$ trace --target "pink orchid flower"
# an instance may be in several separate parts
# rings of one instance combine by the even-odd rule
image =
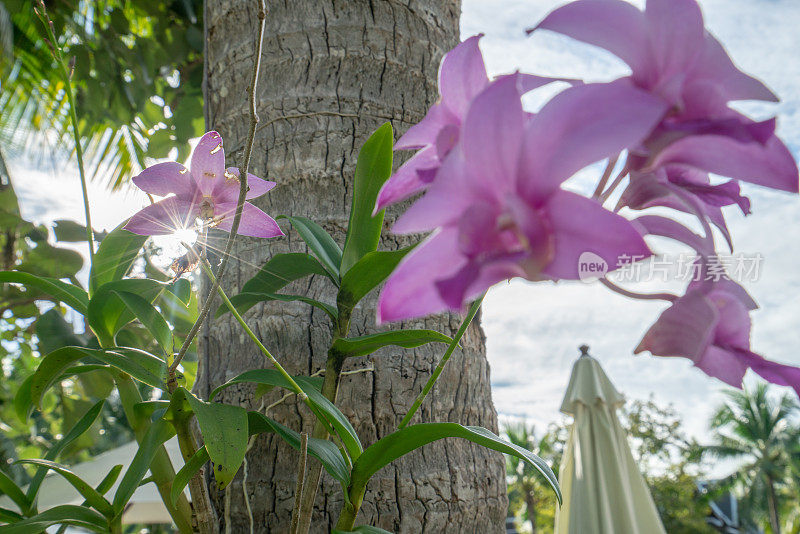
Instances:
[[[708,174],[690,167],[679,165],[667,165],[649,173],[632,173],[629,184],[622,194],[614,211],[618,211],[625,206],[635,210],[641,210],[652,207],[661,206],[688,213],[694,213],[681,196],[682,192],[698,201],[694,204],[699,208],[700,214],[717,227],[722,233],[731,249],[733,248],[731,237],[723,215],[722,206],[737,205],[745,215],[750,214],[750,200],[740,194],[740,188],[737,182],[732,180],[724,183],[712,185]]]
[[[647,0],[644,12],[622,0],[577,0],[553,11],[535,29],[548,29],[606,49],[627,63],[632,71],[631,78],[636,85],[657,95],[670,105],[670,110],[645,142],[645,153],[629,160],[634,169],[650,170],[671,163],[689,165],[705,171],[764,186],[792,192],[798,192],[798,170],[790,152],[774,134],[775,120],[755,122],[729,108],[728,102],[740,100],[778,101],[776,97],[763,83],[739,70],[733,63],[720,43],[705,29],[701,11],[695,0]]]
[[[378,302],[378,321],[389,321],[422,316],[448,309],[461,311],[466,303],[502,280],[520,276],[529,280],[578,278],[579,256],[591,251],[616,269],[620,257],[651,255],[641,236],[628,220],[603,208],[598,202],[561,189],[560,184],[582,168],[639,142],[662,116],[667,105],[627,81],[571,87],[556,96],[533,117],[523,112],[519,95],[519,77],[514,75],[496,80],[473,101],[466,115],[459,142],[443,163],[436,180],[427,191],[395,224],[393,231],[401,233],[436,231],[402,261],[384,286]]]
[[[167,235],[181,229],[194,227],[195,220],[200,217],[207,226],[213,226],[227,231],[231,230],[240,188],[238,168],[226,168],[222,137],[213,130],[203,135],[191,156],[190,170],[175,162],[160,163],[149,167],[133,179],[135,185],[149,194],[168,197],[146,207],[134,215],[126,225],[126,229],[139,235]],[[237,234],[255,237],[268,238],[283,235],[275,220],[258,208],[245,201]],[[264,180],[248,173],[247,179],[248,189],[246,200],[260,197],[275,186],[275,182]]]
[[[636,353],[647,351],[656,356],[688,358],[700,369],[708,375],[719,379],[732,386],[741,387],[743,378],[748,368],[772,383],[792,387],[800,396],[800,368],[795,367],[768,360],[750,350],[750,336],[751,324],[749,312],[757,307],[755,303],[739,285],[724,278],[712,284],[691,284],[685,295],[675,300],[648,331],[636,349]]]
[[[473,99],[490,84],[479,45],[480,35],[476,35],[462,42],[443,57],[439,72],[439,101],[432,106],[422,120],[410,128],[396,143],[395,150],[419,150],[416,154],[398,169],[384,185],[379,193],[375,209],[375,213],[391,204],[404,200],[425,189],[433,180],[444,159],[454,147],[459,139],[463,120]],[[540,77],[528,74],[520,74],[518,87],[521,94],[555,81],[577,82],[569,79]]]

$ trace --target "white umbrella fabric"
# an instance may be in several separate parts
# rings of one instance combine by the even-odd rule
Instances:
[[[574,365],[569,383],[561,408],[561,412],[574,417],[561,465],[559,479],[563,495],[563,503],[556,515],[555,534],[661,534],[665,532],[649,490],[635,462],[628,444],[626,435],[619,422],[615,410],[624,403],[624,398],[611,383],[598,361],[588,355],[588,347],[584,345],[581,349],[583,354]]]

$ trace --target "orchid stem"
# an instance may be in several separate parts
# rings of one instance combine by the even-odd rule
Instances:
[[[400,429],[406,427],[420,407],[438,379],[448,361],[482,304],[485,294],[472,303],[466,316],[462,322],[455,336],[422,390],[415,400],[407,414],[403,418],[398,427]]]
[[[47,32],[51,45],[51,51],[60,68],[60,73],[64,83],[73,135],[81,185],[86,226],[86,233],[89,250],[90,265],[93,260],[95,250],[86,177],[80,136],[73,88],[71,82],[72,75],[71,70],[75,65],[69,66],[65,63],[63,53],[57,41],[53,26],[47,14],[45,3],[40,0],[39,5],[41,11],[39,15]]]
[[[217,292],[220,296],[226,306],[236,319],[248,335],[279,372],[287,381],[291,387],[304,402],[309,403],[308,397],[303,391],[293,378],[283,367],[269,351],[258,338],[233,305],[224,291],[219,284],[210,266],[207,261],[201,261],[201,264],[206,274],[213,282]]]
[[[673,302],[679,298],[675,295],[670,293],[655,293],[651,294],[634,292],[623,288],[617,285],[605,278],[600,278],[599,282],[615,292],[627,297],[639,300],[663,300]]]
[[[592,196],[595,199],[599,199],[611,175],[611,174],[619,159],[619,154],[618,154],[612,158],[610,158],[601,178]]]
[[[258,32],[251,84],[248,90],[250,98],[250,110],[249,133],[243,156],[243,162],[239,170],[240,189],[235,213],[223,256],[211,289],[197,318],[168,371],[168,385],[171,392],[176,388],[175,373],[177,369],[209,313],[215,293],[220,288],[220,283],[228,264],[235,239],[240,225],[246,194],[248,190],[247,179],[254,141],[256,129],[259,119],[257,112],[256,92],[263,46],[263,41],[266,13],[266,6],[264,0],[260,0],[258,16]]]

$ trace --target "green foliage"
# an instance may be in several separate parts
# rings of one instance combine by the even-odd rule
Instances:
[[[354,189],[347,234],[340,265],[340,272],[345,275],[364,255],[377,249],[381,236],[384,214],[382,210],[373,216],[373,211],[379,191],[392,172],[392,156],[393,134],[391,123],[387,122],[375,131],[362,147],[359,153],[355,172]]]
[[[179,2],[125,2],[121,0],[103,0],[95,2],[48,2],[48,11],[66,58],[76,58],[72,84],[75,90],[80,133],[88,160],[93,164],[95,176],[103,176],[111,186],[118,187],[147,164],[145,154],[152,158],[164,158],[173,146],[178,146],[178,159],[186,158],[189,151],[188,140],[201,134],[203,126],[202,76],[203,72],[202,51],[203,44],[202,3],[198,0]],[[0,90],[0,102],[4,111],[0,120],[0,142],[15,150],[54,141],[58,154],[71,155],[75,148],[69,125],[69,105],[48,46],[43,46],[44,28],[32,10],[36,2],[25,0],[4,0],[5,7],[11,15],[13,46],[0,61],[0,72],[4,81]]]
[[[344,358],[355,357],[367,355],[387,346],[396,346],[404,348],[414,348],[426,344],[435,342],[448,344],[453,341],[449,336],[430,330],[402,330],[385,332],[349,338],[340,338],[335,340],[330,348],[331,353]]]
[[[340,277],[340,267],[342,260],[342,251],[332,237],[320,226],[306,217],[302,217],[278,216],[279,219],[285,218],[290,221],[295,229],[325,269],[333,281],[338,285]]]

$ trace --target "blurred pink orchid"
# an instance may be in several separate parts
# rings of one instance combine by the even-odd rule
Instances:
[[[422,120],[410,128],[396,143],[395,150],[419,150],[416,154],[398,169],[383,186],[378,196],[375,213],[389,205],[406,199],[429,186],[445,158],[455,146],[459,139],[463,121],[472,100],[490,84],[479,45],[480,35],[476,35],[462,42],[443,57],[439,72],[439,101],[432,106]],[[540,77],[528,74],[518,74],[518,98],[524,93],[555,81],[576,82],[568,79]]]
[[[178,230],[193,227],[196,219],[200,217],[207,226],[214,226],[227,231],[231,230],[240,188],[238,168],[226,168],[222,137],[213,130],[203,135],[191,156],[190,170],[175,162],[159,163],[146,169],[133,179],[134,184],[148,194],[159,196],[172,195],[141,210],[132,217],[125,227],[129,231],[142,235],[164,235],[173,233]],[[245,201],[243,208],[238,234],[255,237],[268,238],[283,235],[275,220],[258,208]],[[248,189],[246,201],[261,196],[274,187],[274,182],[264,180],[248,173],[247,179]]]
[[[667,165],[649,173],[631,173],[630,182],[619,199],[615,211],[619,211],[623,207],[640,210],[656,206],[662,206],[688,213],[694,214],[692,206],[687,203],[682,195],[691,195],[695,200],[701,216],[706,218],[721,231],[731,249],[733,248],[731,237],[722,212],[722,206],[737,205],[745,215],[750,214],[750,202],[748,198],[741,195],[739,184],[733,180],[712,186],[708,174],[693,168],[679,165]]]
[[[396,223],[393,230],[402,234],[437,230],[402,261],[387,282],[379,298],[378,320],[389,321],[421,316],[448,309],[461,310],[467,302],[502,280],[520,276],[530,280],[553,279],[578,279],[578,259],[583,252],[593,252],[615,269],[621,256],[647,256],[651,255],[641,236],[629,221],[603,208],[598,202],[561,189],[561,184],[579,170],[641,141],[663,114],[667,105],[624,80],[608,84],[595,84],[572,87],[557,95],[533,117],[523,112],[519,95],[519,75],[498,79],[475,98],[467,112],[458,144],[443,162],[436,179],[425,194]]]
[[[763,83],[739,70],[733,63],[720,43],[705,30],[701,11],[695,0],[647,0],[644,12],[622,0],[578,0],[552,11],[535,29],[548,29],[606,49],[627,63],[632,71],[631,78],[636,85],[657,95],[669,104],[669,111],[644,143],[644,151],[628,159],[631,169],[651,170],[670,163],[689,165],[705,171],[764,186],[792,192],[798,192],[798,170],[790,152],[774,134],[775,120],[755,122],[728,107],[728,102],[740,100],[778,101],[776,97]]]
[[[750,350],[750,336],[751,324],[749,312],[757,307],[755,303],[740,286],[729,280],[723,279],[711,284],[691,284],[685,295],[675,300],[648,331],[636,349],[636,353],[647,351],[656,356],[688,358],[705,373],[735,387],[740,387],[748,367],[771,383],[792,387],[800,396],[800,368],[790,366],[768,360]]]

